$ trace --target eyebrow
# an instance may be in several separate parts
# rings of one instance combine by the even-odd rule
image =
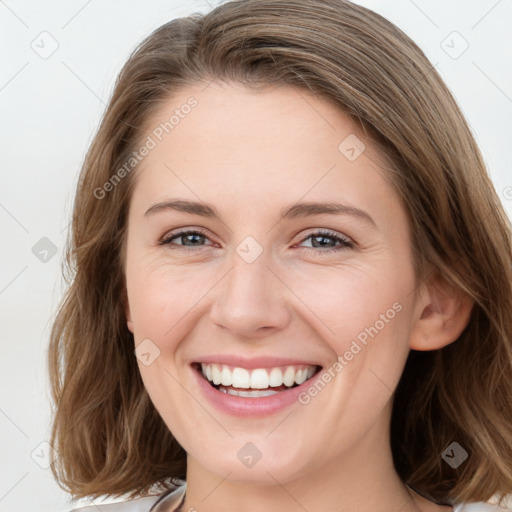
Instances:
[[[331,201],[329,202],[304,202],[294,204],[286,208],[281,211],[280,219],[292,219],[324,214],[337,215],[341,214],[356,217],[376,227],[376,223],[368,213],[355,207]],[[169,210],[179,211],[209,218],[220,219],[220,216],[214,206],[206,203],[193,201],[176,199],[157,203],[152,206],[145,212],[145,216]]]

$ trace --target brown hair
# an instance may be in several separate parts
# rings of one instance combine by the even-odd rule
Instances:
[[[439,502],[479,501],[512,491],[512,263],[511,226],[486,171],[483,159],[465,120],[452,95],[420,49],[401,30],[376,13],[344,0],[237,0],[223,4],[205,15],[194,14],[162,25],[141,43],[123,68],[98,131],[85,158],[78,185],[65,264],[66,278],[69,286],[54,322],[49,349],[49,365],[55,412],[51,441],[59,454],[51,468],[60,485],[76,497],[129,494],[130,498],[145,493],[156,483],[166,486],[166,477],[186,477],[186,455],[153,406],[142,383],[134,353],[134,340],[126,325],[123,302],[126,298],[123,260],[128,208],[133,186],[133,172],[121,180],[100,200],[97,192],[136,149],[150,114],[175,92],[189,85],[220,79],[252,86],[283,84],[301,87],[331,100],[357,123],[390,160],[389,176],[401,198],[410,223],[418,284],[434,271],[450,285],[475,301],[469,323],[459,339],[442,349],[429,352],[411,351],[395,395],[391,427],[391,445],[396,468],[403,481],[421,494]],[[441,459],[441,453],[454,440],[469,453],[469,458],[455,470]]]

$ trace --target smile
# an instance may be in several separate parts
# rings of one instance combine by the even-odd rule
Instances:
[[[315,365],[289,365],[266,368],[256,368],[250,369],[223,364],[213,363],[196,363],[195,368],[210,385],[220,392],[235,396],[250,398],[268,397],[299,386],[319,372],[322,367]]]

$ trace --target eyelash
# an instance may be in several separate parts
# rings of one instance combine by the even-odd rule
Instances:
[[[341,243],[341,246],[326,249],[318,248],[303,248],[310,252],[317,254],[319,253],[324,253],[338,252],[342,250],[354,248],[354,243],[347,238],[342,237],[331,231],[321,229],[312,233],[311,233],[300,242],[301,243],[311,238],[320,237],[330,238]],[[182,250],[188,252],[197,250],[195,247],[189,247],[178,244],[171,244],[172,240],[190,235],[199,235],[208,238],[206,233],[198,229],[193,230],[189,230],[172,233],[168,236],[164,237],[158,244],[162,246],[167,245],[173,249]]]

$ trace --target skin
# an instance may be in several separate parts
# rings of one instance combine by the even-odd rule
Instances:
[[[405,486],[394,470],[389,442],[389,428],[392,398],[410,349],[432,350],[454,341],[467,323],[472,305],[451,293],[441,282],[425,281],[418,287],[413,270],[410,232],[406,215],[395,192],[385,178],[385,159],[363,135],[355,124],[332,104],[304,90],[287,86],[269,87],[257,92],[241,85],[216,82],[192,86],[168,99],[148,122],[147,135],[193,95],[199,103],[140,163],[130,206],[126,249],[127,323],[137,346],[147,338],[161,351],[150,365],[139,364],[141,377],[160,415],[187,453],[187,496],[182,510],[266,511],[432,511],[452,509],[429,502]],[[241,418],[219,411],[202,395],[189,364],[208,354],[297,357],[329,367],[348,350],[356,336],[377,321],[397,301],[403,309],[306,405],[297,403],[262,418]],[[365,211],[376,225],[347,214],[325,214],[279,221],[280,210],[299,201],[338,201]],[[221,220],[171,210],[145,215],[149,207],[172,197],[214,204]],[[351,133],[365,143],[366,150],[352,162],[337,147]],[[317,229],[326,229],[354,242],[355,248],[344,247],[329,237],[327,248],[312,245]],[[247,263],[235,250],[250,235],[264,251],[253,263]],[[239,450],[249,441],[263,454],[261,460],[249,469],[236,457]],[[158,245],[163,238],[186,229],[202,228],[207,238],[176,237],[170,245]]]

